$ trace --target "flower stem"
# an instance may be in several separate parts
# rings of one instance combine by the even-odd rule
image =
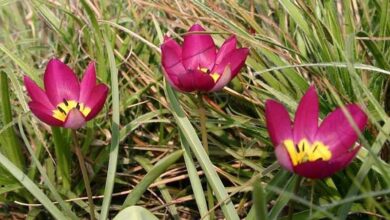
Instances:
[[[294,205],[295,205],[294,201],[290,200],[288,212],[288,217],[287,219],[291,220],[293,219],[294,209]],[[297,182],[296,182],[293,190],[293,194],[296,195],[299,189],[301,183],[302,177],[300,176],[298,176]]]
[[[208,153],[208,141],[207,136],[206,119],[206,113],[203,101],[202,95],[200,94],[198,94],[198,102],[199,108],[198,108],[200,120],[200,126],[201,132],[202,144],[205,149],[206,153]]]
[[[208,148],[207,130],[206,125],[206,119],[207,121],[206,115],[206,111],[204,105],[203,99],[201,94],[199,92],[198,97],[198,108],[200,124],[201,136],[202,140],[202,144],[207,154],[209,153]],[[214,199],[212,190],[210,185],[208,183],[207,185],[207,201],[209,208],[209,210],[213,210],[214,204]],[[214,219],[214,211],[210,211],[209,213],[210,220]]]
[[[311,185],[312,183],[311,187],[311,191],[310,202],[311,204],[310,209],[309,216],[311,219],[312,213],[312,207],[314,200],[313,202],[314,198],[314,194],[316,181],[314,178],[312,181],[311,179]]]
[[[79,163],[82,174],[85,187],[87,194],[90,211],[90,214],[91,220],[95,220],[94,205],[92,197],[92,192],[90,186],[89,178],[85,165],[84,157],[83,157],[80,146],[78,142],[78,140],[76,130],[72,130],[74,140],[75,152],[78,158]]]

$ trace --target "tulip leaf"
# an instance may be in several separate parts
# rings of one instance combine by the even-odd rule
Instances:
[[[2,149],[10,159],[13,163],[21,169],[25,166],[24,160],[20,146],[12,125],[12,113],[10,99],[9,87],[8,80],[7,76],[5,72],[0,71],[0,90],[1,98],[0,100],[2,121],[3,125],[10,126],[0,134],[3,136],[5,143],[2,143]]]
[[[6,169],[25,187],[52,215],[57,219],[67,219],[65,216],[55,205],[38,186],[26,175],[16,166],[6,157],[1,153],[0,154],[0,164]]]
[[[103,34],[106,48],[109,60],[109,64],[111,76],[111,84],[112,106],[112,129],[111,127],[112,137],[109,158],[109,162],[105,186],[103,203],[101,208],[101,212],[100,219],[106,219],[109,211],[113,189],[114,187],[114,181],[116,173],[118,157],[120,132],[119,129],[120,119],[119,96],[118,71],[116,66],[113,49],[109,41],[107,35]]]
[[[35,153],[30,145],[26,136],[22,125],[21,118],[19,118],[18,126],[23,140],[25,145],[29,152],[33,161],[34,162],[43,178],[43,180],[50,191],[53,195],[53,196],[57,201],[66,214],[72,219],[78,219],[78,217],[72,212],[70,208],[61,197],[53,184],[50,180],[45,170],[42,165],[39,161],[37,157],[36,158]]]
[[[269,219],[274,220],[272,219],[277,219],[279,215],[286,205],[287,205],[291,198],[291,192],[293,192],[295,185],[300,183],[297,183],[298,179],[301,179],[297,176],[295,175],[291,177],[285,185],[285,187],[283,190],[283,192],[288,192],[290,193],[286,193],[280,194],[276,202],[273,206],[269,213],[268,218]]]
[[[267,218],[266,199],[266,197],[263,188],[260,178],[258,178],[258,179],[254,181],[253,188],[253,200],[255,211],[256,220],[268,219]]]
[[[135,205],[139,200],[143,194],[147,189],[151,183],[152,183],[164,172],[174,163],[179,159],[180,159],[183,153],[182,150],[178,150],[165,157],[155,164],[147,173],[144,177],[131,192],[126,198],[125,202],[124,202],[122,207],[124,208],[126,207]]]
[[[197,134],[195,130],[186,116],[183,110],[180,105],[175,93],[167,83],[165,87],[165,92],[171,106],[172,112],[181,131],[183,135],[190,147],[195,156],[206,175],[207,179],[217,198],[219,203],[221,203],[221,207],[226,219],[231,220],[235,220],[239,219],[238,215],[230,198],[210,159],[202,145]]]
[[[135,156],[134,159],[136,161],[148,172],[152,172],[151,171],[153,167],[149,160],[144,157],[140,156]],[[160,191],[162,196],[167,204],[171,204],[172,203],[172,197],[168,189],[165,184],[160,184],[162,185],[158,185],[158,187]],[[173,205],[169,205],[168,208],[169,209],[171,214],[175,220],[179,220],[179,216],[175,204],[172,204]],[[161,178],[157,178],[156,180],[161,182]]]
[[[192,189],[198,208],[200,214],[203,219],[206,220],[210,219],[208,215],[208,211],[206,199],[199,175],[198,175],[194,160],[193,160],[191,151],[189,146],[185,138],[181,132],[180,133],[181,147],[182,145],[184,159],[189,177],[191,184]]]
[[[131,206],[126,208],[121,211],[115,216],[113,220],[130,220],[128,219],[135,220],[158,220],[158,218],[151,213],[151,212],[144,208],[139,206]]]
[[[71,180],[70,176],[71,168],[71,160],[72,162],[71,150],[67,142],[66,138],[64,138],[62,129],[58,127],[52,127],[52,133],[54,145],[54,149],[57,161],[57,176],[62,182],[64,189],[69,190],[71,187]]]

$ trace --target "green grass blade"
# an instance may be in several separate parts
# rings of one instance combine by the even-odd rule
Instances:
[[[138,206],[131,206],[121,211],[115,216],[113,220],[130,220],[128,219],[135,220],[157,220],[159,219],[155,216],[149,211],[142,207]]]
[[[150,162],[149,160],[144,157],[140,156],[135,156],[134,159],[136,161],[148,172],[149,172],[152,170],[153,166]],[[167,188],[165,184],[161,184],[163,185],[158,185],[158,187],[160,191],[163,198],[167,204],[171,204],[172,203],[172,197]],[[172,204],[173,205],[168,205],[168,208],[171,213],[171,214],[173,217],[173,219],[178,220],[179,218],[179,216],[175,204]],[[161,178],[160,178],[155,179],[160,182]]]
[[[288,0],[279,0],[279,1],[283,6],[288,13],[289,13],[291,17],[300,28],[309,36],[311,36],[311,31],[307,22],[306,21],[305,17],[304,17],[299,9],[299,8],[296,7],[292,1]]]
[[[183,151],[182,150],[178,150],[165,157],[158,162],[153,167],[144,177],[141,181],[131,192],[127,197],[125,201],[122,206],[122,208],[123,208],[135,205],[139,200],[145,191],[146,191],[150,184],[151,184],[164,172],[174,163],[179,159],[180,159],[183,153]]]
[[[2,51],[12,60],[24,71],[24,73],[31,77],[35,82],[40,82],[39,79],[38,74],[35,70],[35,69],[30,66],[30,65],[26,63],[15,54],[13,53],[4,45],[0,43],[0,51]]]
[[[258,178],[255,182],[254,180],[253,189],[253,204],[255,212],[255,218],[256,220],[260,220],[267,219],[266,199],[266,198],[262,185],[260,178]]]
[[[72,159],[71,152],[71,148],[64,137],[61,131],[61,128],[57,127],[52,127],[52,133],[53,137],[54,147],[57,163],[56,162],[57,168],[57,177],[62,183],[63,188],[66,190],[70,190],[71,188],[71,179],[70,175],[71,171],[71,163]]]
[[[288,203],[290,200],[292,196],[292,193],[296,184],[300,184],[296,182],[299,180],[298,176],[294,175],[294,176],[290,178],[290,179],[286,184],[285,189],[284,187],[283,192],[289,192],[287,193],[280,194],[275,204],[270,211],[268,217],[268,219],[277,219],[279,215],[284,208]]]
[[[104,198],[103,203],[101,208],[101,212],[100,219],[105,220],[107,217],[109,211],[112,194],[114,186],[114,182],[117,166],[119,147],[119,142],[120,134],[119,127],[120,123],[119,106],[119,95],[118,74],[118,70],[116,66],[113,50],[109,41],[106,35],[104,35],[104,40],[108,56],[111,76],[111,83],[112,105],[112,127],[111,131],[112,133],[112,137],[109,157],[109,161],[104,194]]]
[[[238,215],[230,198],[210,159],[204,149],[199,139],[195,130],[186,116],[180,105],[174,92],[170,86],[166,85],[165,89],[166,91],[166,96],[168,99],[174,116],[178,125],[191,149],[203,170],[218,200],[221,204],[221,207],[226,219],[233,220],[237,220],[239,219]]]
[[[390,121],[388,120],[382,128],[373,145],[371,148],[372,154],[377,155],[386,141],[390,134]],[[369,157],[362,165],[355,178],[359,183],[363,181],[364,178],[366,178],[368,173],[371,169],[373,164],[374,164],[375,160],[373,157]],[[338,209],[337,214],[338,218],[341,219],[346,219],[347,216],[352,206],[353,202],[353,201],[344,204]],[[346,198],[353,197],[358,193],[359,189],[360,188],[356,185],[352,185],[349,189]]]
[[[20,116],[19,118],[18,127],[25,145],[29,152],[33,161],[36,165],[39,171],[43,178],[43,180],[48,188],[67,215],[68,216],[72,219],[76,219],[77,220],[79,218],[72,211],[70,208],[61,197],[60,195],[53,184],[49,179],[48,175],[46,174],[45,170],[42,165],[39,161],[29,143],[25,133],[23,127]]]
[[[181,132],[180,131],[180,136],[181,144],[184,154],[183,152],[184,159],[189,177],[191,183],[192,189],[198,208],[200,215],[204,220],[209,220],[207,204],[205,197],[204,190],[202,186],[201,181],[197,172],[197,171],[194,160],[193,160],[191,151],[189,146],[185,138]]]
[[[3,137],[5,142],[1,143],[3,151],[18,168],[23,169],[25,168],[25,164],[21,149],[20,144],[19,144],[12,126],[4,130],[0,135],[4,136]],[[7,76],[5,72],[0,71],[0,89],[1,97],[0,104],[1,102],[2,119],[3,125],[7,125],[13,123],[12,116],[11,106],[10,101],[10,96],[9,89],[8,80]]]
[[[54,204],[36,184],[26,175],[17,167],[6,157],[2,154],[0,152],[0,164],[5,168],[24,186],[51,214],[57,219],[67,219],[63,214]]]

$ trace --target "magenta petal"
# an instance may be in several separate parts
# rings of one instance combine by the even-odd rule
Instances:
[[[186,69],[196,70],[198,67],[211,69],[213,68],[216,56],[216,47],[212,38],[210,34],[188,33],[184,37],[182,52],[182,61]],[[200,25],[196,24],[190,28],[189,32],[198,32],[205,31]]]
[[[31,98],[32,101],[41,103],[42,105],[49,109],[53,109],[54,108],[52,104],[48,98],[45,92],[32,80],[27,76],[24,76],[24,83],[28,93]]]
[[[281,145],[284,140],[288,139],[292,140],[292,134],[291,121],[288,113],[282,104],[279,103],[273,100],[267,100],[265,104],[265,113],[267,129],[273,143],[275,147]]]
[[[79,102],[84,103],[86,102],[92,91],[96,85],[96,78],[95,63],[93,62],[91,62],[88,66],[84,73],[84,75],[81,81],[80,86],[80,93]]]
[[[91,108],[91,112],[87,115],[86,120],[87,121],[91,120],[93,118],[100,112],[103,107],[107,97],[108,93],[108,88],[107,86],[103,84],[98,84],[93,90],[90,96],[85,104],[87,107]]]
[[[231,71],[230,66],[227,66],[222,74],[214,86],[210,91],[211,92],[218,91],[222,89],[225,86],[231,81]]]
[[[293,128],[294,138],[294,142],[297,143],[304,138],[310,141],[310,142],[314,142],[314,137],[318,128],[318,107],[319,109],[318,102],[318,96],[314,86],[311,86],[307,91],[301,100],[298,107],[296,111]]]
[[[162,65],[167,72],[171,74],[178,74],[174,71],[170,72],[170,69],[176,69],[175,66],[180,65],[181,65],[185,72],[184,66],[181,63],[181,58],[182,50],[180,46],[177,42],[172,39],[168,37],[165,37],[164,42],[161,46]]]
[[[52,109],[50,109],[46,106],[41,103],[36,101],[33,101],[28,103],[29,107],[30,108],[32,113],[39,119],[49,125],[54,126],[62,126],[63,122],[53,117],[52,116]]]
[[[348,166],[357,153],[360,148],[357,148],[352,151],[344,154],[336,158],[329,161],[323,161],[321,160],[313,162],[308,162],[301,164],[297,165],[294,169],[294,170],[297,174],[302,176],[305,177],[315,179],[322,179],[330,176]]]
[[[208,74],[200,72],[200,71],[195,70],[193,71],[188,71],[188,73],[178,76],[179,86],[180,90],[187,92],[198,91],[208,92],[209,91],[213,88],[215,84],[211,76]]]
[[[171,86],[175,89],[182,92],[184,91],[179,88],[180,85],[179,78],[178,76],[169,74],[164,70],[164,72],[163,70],[166,79]]]
[[[221,62],[221,63],[215,66],[215,68],[210,72],[214,72],[219,73],[223,72],[226,66],[230,64],[231,70],[231,78],[233,78],[239,73],[240,69],[244,66],[249,50],[248,48],[241,48],[235,50],[227,55],[225,57]]]
[[[55,59],[51,59],[46,68],[44,76],[44,83],[47,95],[52,104],[56,106],[64,100],[64,99],[69,100],[74,100],[78,101],[80,92],[80,88],[78,80],[76,76],[70,68],[59,60]]]
[[[64,124],[64,127],[67,128],[76,129],[80,128],[84,125],[86,121],[84,117],[81,112],[77,109],[73,109],[69,111],[68,115]]]
[[[290,171],[293,172],[293,165],[292,165],[290,157],[284,145],[279,145],[275,147],[275,152],[277,159],[281,166]]]
[[[225,41],[221,47],[220,48],[216,56],[216,60],[215,63],[216,65],[222,62],[222,61],[226,56],[228,54],[232,52],[236,49],[236,39],[235,35],[234,35],[229,38],[230,39],[225,40]]]
[[[321,141],[326,145],[327,145],[332,153],[332,156],[337,157],[347,151],[350,147],[354,145],[358,137],[357,133],[355,131],[347,118],[341,108],[338,108],[326,117],[320,126],[316,134],[315,139]],[[363,130],[367,122],[367,116],[359,106],[354,104],[346,105],[346,109],[350,114],[360,131],[364,131]]]
[[[180,91],[178,78],[178,75],[186,74],[186,70],[181,62],[181,48],[179,44],[175,41],[168,37],[165,37],[164,42],[165,43],[161,45],[162,57],[162,64],[164,71],[163,71],[166,78],[169,84],[176,89]]]

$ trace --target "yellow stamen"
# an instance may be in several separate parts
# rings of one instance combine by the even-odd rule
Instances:
[[[53,110],[53,112],[52,116],[57,119],[64,122],[66,119],[68,114],[71,110],[75,108],[79,110],[84,116],[85,117],[91,112],[91,108],[90,108],[86,106],[82,103],[78,103],[77,101],[71,100],[70,101],[64,100],[65,101],[59,104],[58,104],[55,110]]]
[[[209,73],[209,69],[205,67],[198,67],[198,71],[199,70],[204,73],[208,74]]]
[[[209,74],[212,78],[214,82],[217,82],[220,77],[220,74],[216,73],[217,72],[211,73],[210,74],[210,70],[208,68],[204,67],[198,67],[198,70],[202,72],[202,73]]]
[[[332,155],[328,147],[321,142],[320,141],[316,141],[312,144],[311,144],[305,139],[301,140],[298,144],[299,145],[294,145],[294,143],[292,140],[288,139],[283,142],[284,146],[288,152],[293,165],[295,166],[302,163],[309,161],[311,162],[319,160],[327,161],[331,159]]]
[[[217,82],[220,77],[220,74],[216,73],[213,73],[209,75],[213,78],[214,82]]]

